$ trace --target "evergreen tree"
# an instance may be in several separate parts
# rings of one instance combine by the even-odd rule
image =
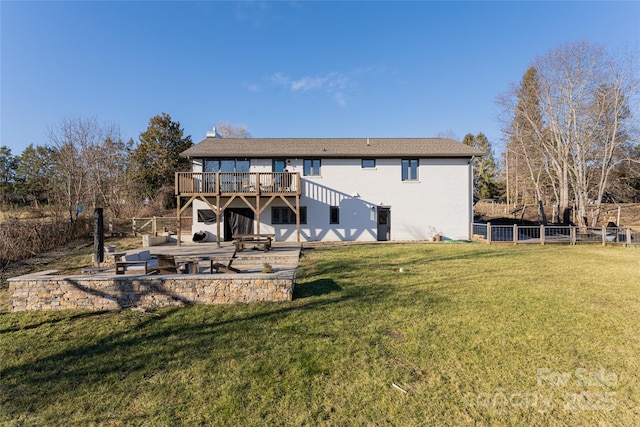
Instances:
[[[153,198],[158,191],[164,186],[174,186],[175,172],[188,169],[190,163],[184,158],[180,157],[180,153],[193,145],[190,136],[183,137],[184,130],[180,128],[180,123],[172,120],[170,114],[162,113],[151,118],[147,130],[141,133],[139,138],[140,142],[131,155],[131,167],[130,171],[132,178],[139,186],[144,197]]]
[[[548,144],[543,143],[543,138],[549,138],[549,134],[543,122],[540,101],[540,92],[538,76],[536,68],[532,66],[525,73],[516,95],[517,103],[510,126],[507,132],[509,137],[505,162],[507,177],[510,183],[508,198],[509,202],[517,203],[557,203],[559,191],[553,178],[555,170],[549,163],[545,148]]]
[[[497,169],[491,144],[484,134],[480,132],[476,137],[469,133],[464,137],[462,142],[467,145],[478,149],[487,154],[483,156],[474,158],[473,163],[474,196],[480,199],[491,199],[499,196],[499,187],[497,183]]]
[[[48,201],[51,189],[51,183],[53,156],[54,149],[46,146],[34,146],[30,144],[19,157],[16,172],[16,192],[22,197],[24,202],[33,201],[36,208],[39,207],[39,202]]]
[[[6,146],[0,146],[0,200],[5,203],[13,191],[15,173],[15,169],[17,165],[17,158],[11,154],[11,149]]]

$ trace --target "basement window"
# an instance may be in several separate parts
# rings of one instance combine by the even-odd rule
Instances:
[[[296,218],[295,214],[293,210],[287,206],[281,207],[272,207],[271,210],[272,217],[270,222],[275,225],[296,224]],[[307,224],[307,213],[306,206],[299,206],[300,214],[300,224]]]
[[[216,222],[216,216],[212,209],[199,209],[197,212],[197,222],[201,222],[206,224],[210,224]]]

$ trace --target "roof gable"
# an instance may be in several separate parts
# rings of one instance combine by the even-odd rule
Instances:
[[[291,157],[300,158],[309,157],[332,158],[369,158],[426,157],[471,157],[484,155],[485,153],[449,138],[220,138],[208,137],[181,153],[182,156],[191,158],[206,157],[236,157],[259,158]]]

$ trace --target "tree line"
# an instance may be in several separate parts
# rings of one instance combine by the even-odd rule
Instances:
[[[185,135],[179,121],[173,120],[169,114],[163,113],[151,118],[145,131],[140,134],[137,143],[130,139],[123,139],[117,126],[113,124],[102,124],[96,118],[77,116],[63,119],[48,130],[47,143],[42,145],[30,145],[19,155],[13,155],[7,146],[0,147],[0,203],[4,206],[31,206],[38,208],[46,206],[47,210],[75,222],[83,210],[92,211],[97,207],[102,207],[111,218],[131,217],[142,214],[155,215],[175,206],[174,189],[174,172],[189,170],[190,163],[178,154],[193,145],[191,136]],[[227,137],[248,136],[246,129],[220,121],[216,126],[219,133]]]

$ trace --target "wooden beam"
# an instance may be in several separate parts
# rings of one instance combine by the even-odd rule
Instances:
[[[269,199],[264,205],[265,206],[260,207],[259,212],[260,213],[262,213],[277,196],[275,195],[271,195]]]
[[[260,211],[261,213],[260,206],[260,196],[258,195],[256,195],[256,216],[257,226],[256,228],[257,234],[260,234],[260,223],[261,225],[260,218]]]
[[[181,246],[181,210],[180,206],[181,200],[180,194],[176,196],[177,200],[176,216],[177,220],[177,229],[176,244],[178,247]]]
[[[180,214],[184,212],[184,210],[186,210],[196,198],[196,196],[191,196],[187,203],[186,203],[181,209],[179,205],[180,203],[178,201],[178,206],[179,212]]]
[[[295,201],[296,199],[296,208],[297,206],[296,213],[296,222],[297,238],[297,242],[300,243],[300,213],[299,202],[300,198],[299,194],[296,194]]]
[[[197,198],[202,201],[217,215],[219,214],[219,209],[218,207],[213,205],[209,202],[205,196],[200,196]]]
[[[299,213],[297,207],[294,207],[284,196],[280,195],[279,196],[292,211],[297,214]],[[297,199],[297,196],[296,197]]]
[[[216,204],[218,207],[218,212],[216,215],[216,225],[217,229],[216,230],[217,235],[216,233],[217,246],[220,247],[221,245],[220,235],[220,231],[221,219],[220,219],[222,212],[219,208],[220,204],[220,196],[218,193],[216,196]]]
[[[251,210],[255,213],[253,214],[257,214],[257,210],[256,207],[253,206],[244,195],[240,194],[242,195],[237,196],[239,197],[244,201],[247,206],[251,208]]]

